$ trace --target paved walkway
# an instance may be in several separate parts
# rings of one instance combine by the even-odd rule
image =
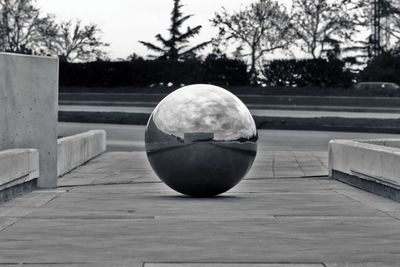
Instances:
[[[231,191],[219,197],[210,199],[196,199],[180,196],[158,181],[149,168],[143,152],[122,152],[106,153],[60,179],[60,188],[56,190],[37,191],[4,204],[0,205],[0,266],[86,266],[205,267],[248,266],[252,267],[305,266],[398,266],[400,259],[400,204],[356,189],[326,177],[327,152],[265,152],[261,151],[252,170],[244,181]]]

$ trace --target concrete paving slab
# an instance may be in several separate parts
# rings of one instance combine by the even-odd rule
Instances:
[[[206,266],[218,267],[233,266],[273,267],[282,266],[296,267],[301,266],[396,266],[400,260],[400,218],[400,204],[362,191],[326,177],[262,177],[263,169],[276,170],[271,167],[263,167],[263,160],[267,158],[262,151],[257,158],[251,175],[236,187],[219,197],[200,199],[185,197],[171,190],[157,179],[150,169],[143,152],[107,153],[66,175],[59,181],[64,184],[62,190],[33,193],[0,205],[0,265],[47,266],[138,266],[162,267],[177,266],[189,267]],[[280,153],[273,161],[295,157],[293,152]],[[82,177],[83,182],[72,186],[69,180],[76,182]],[[300,165],[286,172],[302,169]]]
[[[175,267],[173,266],[180,267],[323,267],[325,266],[321,263],[266,263],[200,263],[202,264],[196,263],[146,263],[145,262],[144,267]]]
[[[299,163],[295,161],[277,161],[279,162],[274,162],[274,165],[272,165],[276,168],[294,167],[297,168],[299,167]]]
[[[339,263],[325,263],[324,265],[327,267],[397,267],[398,265],[399,264],[382,263],[376,262],[373,262],[369,263],[345,263],[347,264]]]
[[[301,168],[304,167],[324,167],[325,170],[327,168],[321,163],[323,162],[316,160],[312,160],[314,161],[310,161],[302,162],[298,161],[298,163]]]
[[[304,174],[305,177],[322,176],[326,175],[326,167],[322,166],[306,167],[301,166],[301,170]]]
[[[298,168],[294,168],[285,167],[281,168],[274,168],[274,176],[275,178],[278,177],[282,178],[287,177],[303,177],[304,175],[304,173]]]

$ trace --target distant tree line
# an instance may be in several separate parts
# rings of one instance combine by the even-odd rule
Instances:
[[[374,40],[371,36],[361,40],[358,33],[370,29],[372,21],[371,16],[372,1],[358,0],[293,0],[291,6],[286,6],[275,0],[255,0],[237,10],[227,10],[223,8],[214,15],[210,22],[218,31],[217,36],[191,46],[191,40],[199,34],[202,26],[184,26],[192,16],[182,13],[182,0],[173,0],[168,35],[156,34],[154,42],[138,41],[152,52],[145,59],[133,54],[124,60],[112,62],[107,59],[106,49],[109,44],[102,40],[100,27],[94,24],[85,25],[78,20],[57,21],[55,17],[45,13],[36,7],[36,0],[0,0],[0,51],[29,54],[58,56],[61,62],[60,77],[61,85],[70,86],[146,86],[163,83],[186,84],[199,82],[226,85],[237,85],[292,86],[348,87],[356,80],[384,79],[386,81],[396,81],[397,69],[400,51],[400,8],[395,1],[385,0],[378,1],[385,7],[381,13],[382,21],[381,29],[386,35],[387,44],[382,46],[381,56],[372,57],[371,47],[375,47]],[[270,56],[279,52],[285,59],[271,61]],[[213,51],[206,57],[198,53],[208,47]],[[369,66],[359,73],[354,66],[365,66]],[[301,51],[304,55],[301,59],[295,56]],[[383,75],[379,68],[386,68],[387,72]]]
[[[243,60],[229,58],[223,55],[210,54],[205,60],[196,59],[172,62],[165,59],[144,59],[136,56],[129,61],[96,61],[81,63],[60,62],[60,87],[131,87],[168,86],[169,83],[176,87],[182,84],[207,83],[225,86],[244,86],[251,85],[251,75],[248,70],[248,66]],[[394,55],[390,53],[384,53],[369,62],[366,68],[358,73],[354,73],[345,68],[346,61],[336,59],[307,59],[297,60],[293,59],[279,60],[274,60],[263,66],[259,79],[259,85],[271,87],[316,87],[325,88],[329,87],[348,88],[356,81],[382,81],[400,83],[400,55]]]
[[[54,16],[43,13],[40,9],[35,6],[35,0],[0,0],[0,51],[25,54],[58,56],[61,61],[89,61],[104,58],[106,54],[103,49],[109,45],[101,40],[101,31],[97,24],[84,25],[78,20],[69,20],[60,22],[56,22]]]

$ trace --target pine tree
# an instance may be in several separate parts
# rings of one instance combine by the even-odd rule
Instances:
[[[152,51],[157,52],[161,56],[151,56],[175,61],[184,59],[190,57],[195,54],[195,52],[200,50],[206,47],[211,41],[204,42],[188,49],[188,43],[191,38],[199,34],[202,27],[199,25],[193,28],[187,27],[186,31],[182,32],[180,29],[185,21],[194,15],[183,15],[181,11],[182,5],[180,4],[180,0],[174,0],[174,5],[173,9],[171,13],[171,26],[168,30],[170,35],[169,39],[165,39],[161,34],[158,34],[154,37],[161,43],[161,47],[150,42],[138,41]]]

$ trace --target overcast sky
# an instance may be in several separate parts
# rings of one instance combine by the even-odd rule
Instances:
[[[138,43],[138,40],[149,41],[153,42],[156,34],[161,33],[166,37],[166,30],[170,24],[170,14],[173,4],[173,0],[37,0],[37,4],[44,12],[54,14],[59,19],[64,19],[77,18],[86,23],[95,23],[99,25],[103,32],[103,40],[111,44],[108,48],[110,57],[114,59],[119,58],[125,58],[134,52],[144,57],[148,52],[142,45]],[[184,26],[191,26],[204,25],[200,35],[193,39],[193,44],[208,40],[215,35],[216,31],[210,24],[209,20],[213,17],[215,12],[221,10],[222,5],[229,10],[237,10],[254,1],[250,0],[181,0],[184,5],[183,14],[195,14]],[[287,2],[291,0],[278,1],[281,2]]]

